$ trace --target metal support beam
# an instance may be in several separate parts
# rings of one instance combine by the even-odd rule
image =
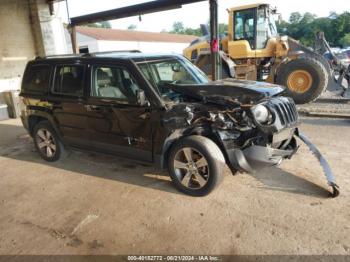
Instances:
[[[74,25],[83,25],[83,24],[100,22],[110,20],[118,19],[135,16],[163,11],[179,8],[183,5],[188,4],[205,1],[207,0],[155,0],[144,3],[128,6],[96,13],[71,18],[71,24]]]
[[[219,43],[218,20],[218,0],[209,0],[210,8],[210,44],[211,48],[212,78],[213,81],[220,79],[220,66],[219,49],[220,43]]]
[[[79,49],[77,41],[76,32],[76,28],[75,26],[71,26],[69,29],[70,35],[71,36],[72,50],[74,54],[78,54],[79,53]]]

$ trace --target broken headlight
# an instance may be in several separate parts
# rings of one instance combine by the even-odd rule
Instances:
[[[271,115],[267,107],[263,105],[257,105],[253,107],[252,106],[251,110],[254,117],[256,121],[260,124],[267,124],[271,118]]]
[[[232,120],[226,117],[225,113],[214,113],[210,112],[209,114],[209,118],[218,128],[223,129],[230,129],[233,127],[233,123]]]

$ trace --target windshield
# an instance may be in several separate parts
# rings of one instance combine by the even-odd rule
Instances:
[[[166,100],[178,101],[182,96],[167,88],[167,83],[178,84],[202,84],[210,82],[207,77],[202,71],[185,59],[181,59],[177,57],[172,58],[150,60],[138,63],[137,65],[143,74],[146,78],[153,86],[160,96],[161,96]]]
[[[277,30],[276,23],[274,17],[274,11],[265,6],[262,7],[258,8],[257,13],[257,32],[256,47],[257,49],[261,49],[265,48],[268,40],[269,39],[273,37],[277,36]]]
[[[269,9],[270,15],[269,13],[268,19],[269,17],[269,25],[270,33],[271,37],[278,36],[278,32],[277,29],[275,16],[276,16],[275,12],[273,10]]]

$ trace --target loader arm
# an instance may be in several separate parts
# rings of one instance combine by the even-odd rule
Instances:
[[[339,75],[338,79],[335,79],[336,83],[344,89],[343,97],[344,96],[349,96],[350,76],[350,65],[346,65],[343,63],[341,61],[335,54],[330,47],[330,46],[324,35],[324,32],[319,32],[316,34],[315,43],[315,52],[321,55],[328,51],[331,56],[332,60],[331,66],[333,70],[339,74]],[[343,86],[343,80],[345,79],[347,83],[347,86]]]

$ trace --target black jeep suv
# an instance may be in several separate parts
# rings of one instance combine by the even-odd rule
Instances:
[[[289,98],[280,95],[283,90],[280,86],[263,83],[230,79],[212,82],[196,67],[183,57],[176,55],[149,55],[133,52],[91,54],[38,58],[28,63],[23,80],[21,94],[25,106],[22,115],[23,124],[33,138],[38,152],[46,161],[56,161],[61,157],[67,147],[75,147],[84,149],[116,154],[120,156],[153,163],[162,168],[168,168],[170,176],[176,187],[183,192],[195,196],[205,195],[215,188],[223,175],[222,169],[226,164],[234,171],[252,172],[265,166],[278,165],[283,159],[291,157],[297,149],[296,140],[298,117],[294,102]]]

